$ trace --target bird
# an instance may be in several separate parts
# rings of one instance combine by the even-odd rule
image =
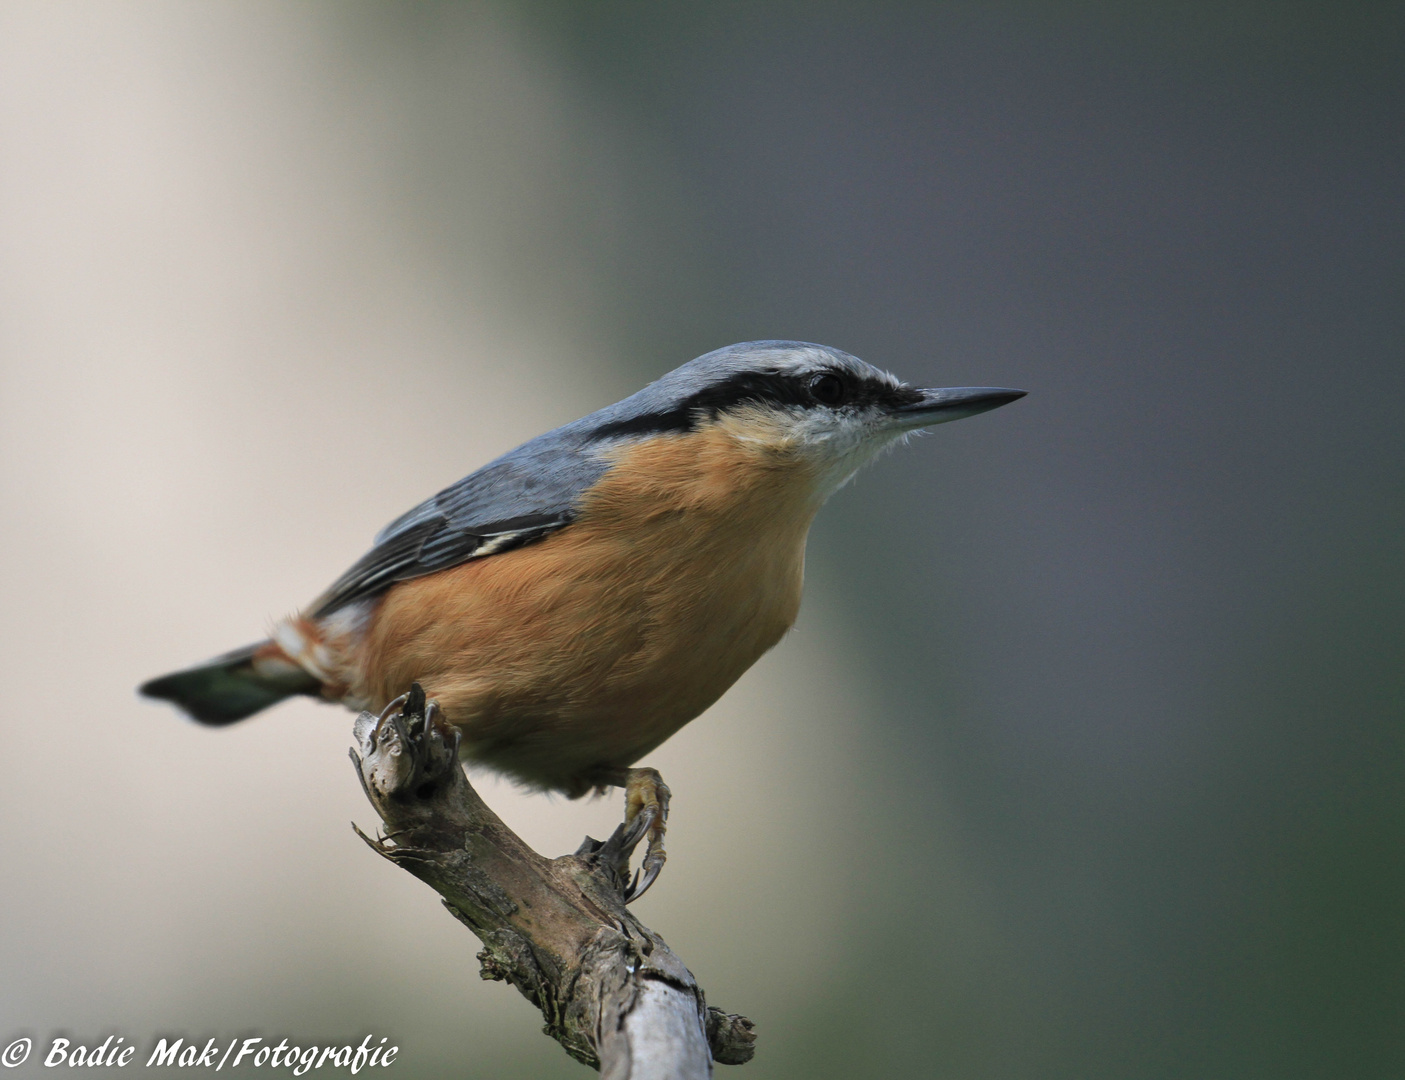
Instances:
[[[842,350],[806,342],[769,340],[733,344],[690,360],[623,400],[530,440],[411,509],[381,530],[369,551],[310,604],[275,624],[268,639],[144,683],[139,693],[171,702],[203,725],[227,725],[299,694],[361,710],[385,710],[417,683],[460,734],[460,757],[535,789],[576,797],[617,786],[625,788],[626,822],[650,837],[645,856],[625,899],[632,901],[650,887],[663,865],[669,791],[658,772],[635,764],[714,702],[791,628],[800,608],[807,534],[819,508],[863,466],[916,431],[992,410],[1023,397],[1027,391],[998,387],[916,388]]]

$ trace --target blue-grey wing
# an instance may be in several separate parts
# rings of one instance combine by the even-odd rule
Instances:
[[[609,468],[569,426],[525,444],[446,489],[395,520],[378,534],[372,548],[312,604],[312,616],[322,617],[355,602],[377,596],[396,583],[442,570],[472,559],[512,550],[567,526],[572,521],[581,495]]]

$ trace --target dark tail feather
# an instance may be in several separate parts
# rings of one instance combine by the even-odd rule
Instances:
[[[321,685],[313,676],[290,664],[262,665],[263,671],[256,670],[253,660],[255,653],[266,643],[259,643],[220,656],[200,665],[150,680],[139,688],[140,694],[173,702],[195,720],[208,725],[226,725],[245,718],[290,696],[301,694],[318,695]]]

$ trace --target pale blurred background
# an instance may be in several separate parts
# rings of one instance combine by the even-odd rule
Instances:
[[[737,339],[792,336],[840,346],[922,384],[1027,386],[1026,402],[947,428],[882,462],[834,500],[812,535],[809,590],[798,630],[715,708],[650,757],[675,790],[668,871],[638,909],[689,963],[715,1003],[759,1022],[753,1077],[1398,1077],[1405,1069],[1405,437],[1400,420],[1405,379],[1405,11],[1400,5],[443,3],[0,3],[0,585],[10,616],[0,667],[10,697],[0,800],[0,1039],[125,1036],[146,1051],[157,1034],[354,1042],[370,1031],[401,1044],[398,1076],[583,1077],[513,990],[477,979],[476,943],[417,881],[367,852],[347,823],[374,821],[346,760],[351,716],[301,701],[224,732],[200,729],[133,695],[141,679],[240,644],[324,587],[396,513],[525,438],[621,397],[681,361]],[[531,843],[553,855],[612,828],[619,804],[527,797],[485,776],[483,793]]]

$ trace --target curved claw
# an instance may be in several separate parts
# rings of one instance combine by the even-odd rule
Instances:
[[[407,750],[411,749],[410,737],[403,713],[396,712],[390,715],[387,719],[399,739],[401,747]]]
[[[621,837],[619,847],[625,854],[630,854],[640,841],[651,831],[657,818],[657,814],[653,807],[646,807],[637,814],[633,820],[624,826],[624,831]]]
[[[646,893],[659,876],[666,860],[661,854],[657,854],[650,852],[645,858],[640,870],[636,871],[633,881],[625,894],[624,903],[630,904]]]
[[[378,717],[378,721],[384,721],[387,717],[391,715],[407,702],[410,696],[407,692],[390,701],[380,713]]]
[[[627,873],[627,862],[634,849],[643,838],[649,827],[648,815],[641,813],[633,821],[622,823],[615,828],[609,837],[590,852],[597,859],[610,864],[619,864],[623,872]]]

